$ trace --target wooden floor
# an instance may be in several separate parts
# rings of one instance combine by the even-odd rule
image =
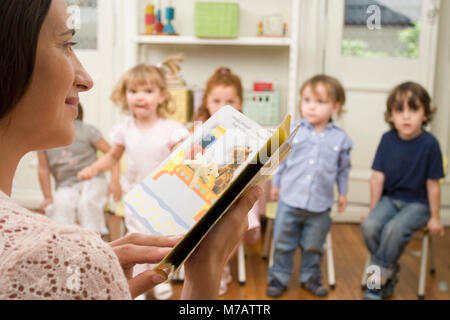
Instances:
[[[330,291],[329,296],[320,299],[343,300],[361,299],[363,292],[361,288],[361,277],[367,255],[367,251],[362,239],[359,224],[336,224],[332,225],[331,231],[334,257],[336,280],[336,288]],[[240,286],[237,280],[237,265],[236,256],[231,262],[233,281],[229,284],[227,293],[219,299],[256,300],[272,299],[265,295],[266,287],[266,275],[268,262],[261,258],[263,243],[263,237],[257,244],[245,247],[247,280],[245,285]],[[434,236],[436,272],[432,277],[428,272],[427,276],[425,299],[450,299],[450,291],[442,291],[437,284],[441,283],[450,284],[450,228],[446,228],[446,234],[443,238]],[[393,299],[417,299],[419,272],[419,258],[410,254],[404,254],[400,260],[401,270]],[[297,280],[301,254],[297,251],[294,264],[294,271],[288,289],[279,299],[302,300],[319,299],[300,288]],[[406,250],[419,250],[421,241],[413,239]],[[174,294],[172,299],[178,299],[180,295],[182,284],[173,284]],[[326,260],[324,256],[322,268],[324,276],[324,283],[327,283]],[[149,291],[148,299],[153,296]]]

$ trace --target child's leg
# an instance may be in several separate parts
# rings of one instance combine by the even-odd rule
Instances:
[[[81,196],[78,205],[78,218],[82,227],[104,235],[109,233],[105,221],[104,210],[107,200],[107,188],[108,188],[106,179],[102,178],[93,178],[91,180],[80,182],[81,192]]]
[[[298,241],[302,251],[300,274],[300,282],[305,283],[311,280],[316,280],[320,281],[322,277],[321,268],[321,261],[324,250],[324,244],[331,225],[330,211],[328,210],[321,213],[312,213],[304,211],[305,218],[303,222],[301,237]]]
[[[249,244],[254,244],[259,240],[261,233],[261,228],[259,210],[259,205],[260,207],[259,200],[258,199],[248,214],[248,223],[249,225],[248,229],[244,235],[244,241]]]
[[[394,200],[394,203],[399,211],[392,220],[388,222],[381,232],[380,240],[380,244],[377,250],[372,257],[372,263],[379,266],[381,270],[381,276],[384,278],[390,278],[394,274],[398,267],[397,262],[415,232],[421,228],[425,227],[430,216],[430,212],[428,207],[421,203],[406,203],[408,202]]]
[[[300,236],[300,220],[298,217],[298,213],[299,209],[291,207],[279,200],[274,224],[273,247],[273,265],[269,267],[268,274],[268,280],[269,284],[273,280],[278,280],[282,285],[286,286],[290,280],[292,272],[294,254],[298,246],[298,240]]]
[[[54,202],[46,208],[45,212],[47,217],[55,221],[68,225],[76,225],[76,210],[79,197],[79,193],[76,188],[70,187],[62,187],[57,189],[55,193],[53,198]]]
[[[398,210],[394,205],[393,201],[388,197],[382,197],[361,225],[361,229],[364,241],[372,257],[377,250],[380,244],[381,233],[386,224],[397,214]]]

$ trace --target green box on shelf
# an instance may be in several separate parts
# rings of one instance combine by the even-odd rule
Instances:
[[[239,25],[239,7],[238,3],[232,2],[195,2],[195,36],[207,38],[234,38],[238,37]]]
[[[278,125],[280,120],[279,117],[280,110],[279,109],[279,93],[276,91],[268,91],[260,92],[250,91],[246,91],[244,96],[243,113],[250,118],[262,125]]]

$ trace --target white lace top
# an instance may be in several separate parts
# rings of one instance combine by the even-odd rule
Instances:
[[[131,299],[128,284],[117,257],[110,246],[102,240],[98,234],[75,226],[68,226],[57,223],[39,214],[33,213],[23,208],[10,199],[7,195],[0,191],[0,300],[7,299]]]

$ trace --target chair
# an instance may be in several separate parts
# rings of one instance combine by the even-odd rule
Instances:
[[[408,253],[418,257],[420,257],[420,269],[419,273],[418,294],[418,299],[424,299],[425,295],[425,289],[427,268],[428,256],[428,251],[430,251],[430,274],[433,275],[435,274],[435,254],[433,238],[430,234],[427,228],[422,229],[423,237],[414,237],[422,241],[421,246],[421,250],[406,250],[405,253]],[[366,260],[365,266],[362,279],[361,287],[364,291],[366,287],[367,277],[368,279],[366,270],[368,269],[371,259],[371,255],[369,254]]]
[[[270,253],[269,260],[269,266],[271,266],[273,262],[273,238],[272,240],[273,223],[276,214],[277,202],[268,202],[266,205],[266,214],[267,222],[264,241],[262,258],[266,260]],[[327,264],[328,282],[330,289],[335,289],[336,285],[335,273],[333,252],[332,243],[331,232],[328,232],[324,246],[325,251],[327,259]],[[269,249],[269,243],[270,245],[270,252]]]

